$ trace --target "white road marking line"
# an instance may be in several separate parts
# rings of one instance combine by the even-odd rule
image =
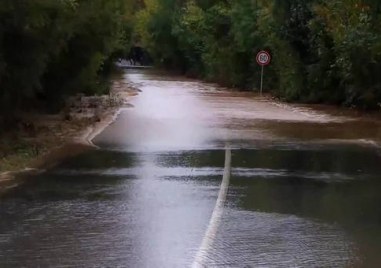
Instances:
[[[231,149],[227,145],[225,153],[225,159],[224,172],[222,181],[219,193],[214,210],[213,211],[212,216],[209,223],[208,228],[205,234],[201,245],[198,251],[194,261],[192,265],[192,268],[206,267],[205,262],[209,251],[215,239],[217,232],[222,216],[227,195],[230,180],[231,168]]]

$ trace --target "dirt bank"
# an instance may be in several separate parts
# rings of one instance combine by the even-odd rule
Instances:
[[[92,143],[92,139],[111,123],[113,122],[120,108],[131,106],[128,102],[131,97],[138,94],[138,90],[131,84],[121,79],[113,81],[111,92],[109,95],[103,96],[87,97],[79,95],[69,99],[64,110],[59,115],[47,115],[41,114],[25,115],[19,129],[11,133],[6,133],[1,137],[0,148],[0,188],[9,187],[13,187],[14,183],[13,180],[17,175],[30,174],[37,174],[47,169],[51,168],[65,159],[89,150],[93,150],[98,148]]]

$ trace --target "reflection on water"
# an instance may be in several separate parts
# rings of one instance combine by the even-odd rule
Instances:
[[[380,135],[380,122],[337,114],[318,112],[308,107],[283,105],[256,98],[253,94],[224,91],[214,85],[145,73],[131,73],[126,76],[144,91],[132,100],[134,108],[123,111],[117,121],[94,140],[102,149],[84,154],[69,160],[49,172],[26,180],[22,186],[9,191],[0,197],[0,267],[187,267],[193,262],[207,228],[217,197],[222,177],[226,142],[232,147],[232,176],[222,221],[207,257],[207,267],[381,267],[381,181],[380,152],[371,142],[365,143],[362,138],[378,143]]]
[[[209,161],[210,167],[198,168],[201,172],[195,172],[185,164],[190,155],[178,160],[183,163],[183,167],[176,171],[163,167],[164,172],[156,174],[156,163],[161,161],[159,155],[119,153],[103,151],[98,153],[92,152],[70,160],[51,172],[27,181],[24,186],[7,193],[1,200],[0,223],[0,267],[18,267],[22,266],[47,267],[59,265],[74,267],[184,267],[192,261],[209,219],[219,189],[220,177],[216,170],[222,166]],[[103,167],[99,173],[86,172],[92,167]],[[104,175],[109,169],[117,172]]]
[[[208,266],[238,267],[345,267],[356,261],[353,255],[353,245],[341,228],[333,225],[325,224],[321,222],[308,220],[290,215],[285,215],[274,213],[249,212],[244,210],[235,209],[226,209],[224,215],[224,219],[220,228],[219,235],[209,256]]]
[[[381,181],[379,177],[381,173],[380,158],[377,151],[355,146],[326,146],[311,150],[286,150],[277,148],[234,150],[232,177],[228,195],[228,202],[219,234],[210,256],[209,264],[233,266],[237,263],[251,267],[263,266],[270,267],[378,267],[381,262],[379,254],[381,247]]]

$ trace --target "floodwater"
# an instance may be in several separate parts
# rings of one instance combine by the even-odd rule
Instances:
[[[357,117],[329,109],[316,109],[301,105],[289,105],[272,102],[249,93],[239,93],[201,82],[144,71],[129,71],[119,83],[133,81],[143,91],[130,102],[135,107],[122,110],[116,121],[93,141],[101,149],[80,155],[39,176],[27,179],[17,188],[8,191],[0,197],[0,267],[381,267],[381,154],[378,145],[381,140],[381,123],[375,119]],[[228,164],[231,169],[230,180],[221,181]],[[231,152],[231,162],[225,161],[227,151]]]

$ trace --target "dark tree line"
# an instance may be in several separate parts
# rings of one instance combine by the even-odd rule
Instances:
[[[381,98],[381,26],[381,2],[377,0],[242,0],[238,1],[228,0],[223,1],[211,0],[145,0],[145,7],[136,15],[135,32],[154,56],[159,64],[169,68],[182,70],[186,73],[232,86],[249,89],[257,87],[260,70],[255,63],[255,54],[262,49],[270,50],[274,58],[272,64],[266,71],[266,87],[281,98],[291,101],[332,103],[365,108],[379,109]]]
[[[107,88],[103,77],[108,70],[113,59],[129,45],[132,14],[136,7],[135,1],[121,0],[1,0],[0,5],[0,117],[3,126],[9,124],[17,113],[37,107],[53,112],[59,110],[66,97],[75,93],[96,94],[105,92]]]
[[[335,103],[363,108],[379,109],[381,97],[381,3],[377,0],[169,0],[1,0],[0,5],[0,119],[2,126],[7,125],[18,112],[38,107],[53,112],[59,110],[66,97],[77,93],[96,94],[107,92],[107,80],[105,76],[116,57],[127,56],[132,46],[144,47],[159,66],[179,70],[187,74],[239,88],[250,89],[258,87],[260,69],[255,62],[255,55],[259,50],[266,49],[272,53],[273,61],[270,67],[266,68],[266,88],[281,98],[290,101]]]

